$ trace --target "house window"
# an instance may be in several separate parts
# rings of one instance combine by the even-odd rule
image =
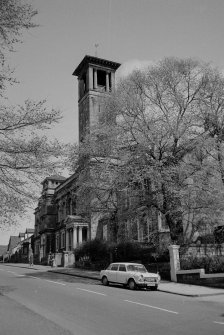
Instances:
[[[143,242],[144,240],[144,232],[142,224],[140,222],[139,229],[139,242]]]
[[[158,214],[158,229],[159,231],[164,230],[170,229],[169,228],[166,221],[165,215],[163,214],[159,211]]]
[[[76,202],[76,198],[74,197],[72,201],[71,208],[72,206],[72,214],[75,215],[76,215],[76,209],[77,205]]]
[[[67,201],[67,215],[71,215],[72,213],[72,200],[70,197]]]
[[[64,207],[62,209],[63,213],[63,220],[66,216],[66,202],[63,202],[62,206]]]
[[[64,230],[61,234],[61,248],[64,248],[65,246],[65,234]]]
[[[60,250],[59,249],[59,235],[57,235],[56,238],[56,251]]]
[[[127,188],[122,190],[121,189],[120,196],[121,206],[123,210],[128,209],[130,206],[130,193],[128,189]]]
[[[68,247],[71,252],[72,248],[73,236],[73,230],[72,229],[68,231],[69,236],[68,234],[69,240],[69,246]]]
[[[35,243],[35,254],[38,255],[40,251],[40,246],[38,242],[36,245]]]

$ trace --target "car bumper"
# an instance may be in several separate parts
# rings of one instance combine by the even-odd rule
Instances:
[[[159,283],[157,282],[138,282],[136,283],[137,287],[141,288],[154,287],[158,287]]]

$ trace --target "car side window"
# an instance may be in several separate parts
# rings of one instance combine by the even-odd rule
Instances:
[[[134,271],[134,266],[132,265],[128,265],[127,270],[130,271]]]
[[[117,271],[118,269],[119,264],[118,266],[118,264],[114,265],[116,264],[112,265],[111,269],[109,270],[113,271]]]
[[[119,271],[126,272],[126,268],[125,265],[120,265],[119,267]]]

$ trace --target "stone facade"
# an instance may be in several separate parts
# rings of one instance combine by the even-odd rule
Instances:
[[[115,87],[115,73],[118,68],[121,65],[118,63],[95,57],[89,56],[85,56],[73,73],[74,76],[77,76],[78,80],[79,94],[78,102],[79,106],[79,141],[82,142],[91,127],[98,122],[98,112],[100,108],[101,103],[101,99],[107,94],[113,91]]]
[[[148,243],[155,246],[157,250],[165,245],[167,246],[169,243],[169,229],[167,225],[164,217],[161,212],[160,212],[154,208],[147,206],[148,196],[144,188],[137,190],[127,189],[123,191],[118,200],[118,220],[119,224],[117,232],[118,237],[118,241],[122,240],[130,240],[139,242]]]
[[[47,177],[42,183],[43,187],[42,193],[35,211],[35,219],[34,250],[35,260],[44,263],[49,263],[49,255],[54,254],[55,264],[67,266],[74,263],[74,249],[80,245],[84,241],[95,238],[104,239],[111,242],[116,242],[126,239],[142,242],[149,242],[152,233],[159,230],[165,236],[168,231],[160,213],[150,210],[142,210],[142,203],[138,203],[139,199],[139,195],[127,194],[123,197],[117,200],[119,204],[117,215],[93,206],[89,194],[84,194],[82,197],[78,195],[78,179],[80,175],[80,166],[75,173],[68,178],[56,176]],[[85,56],[73,73],[78,78],[79,96],[78,104],[79,106],[79,142],[82,143],[94,124],[98,123],[98,112],[100,111],[104,97],[113,92],[115,85],[115,72],[121,64],[91,56]],[[140,211],[130,219],[130,212],[127,204],[131,204],[131,199],[136,202],[135,207]],[[93,169],[93,165],[98,163],[90,161],[85,166],[90,174]]]
[[[35,257],[40,262],[48,262],[49,254],[54,253],[57,265],[68,265],[74,262],[74,257],[73,250],[84,241],[88,239],[92,239],[99,235],[98,222],[102,215],[102,213],[88,211],[88,213],[83,210],[82,203],[89,201],[88,194],[85,200],[77,198],[76,190],[77,188],[77,178],[78,171],[67,179],[57,176],[48,177],[43,182],[43,187],[42,194],[35,212]],[[81,63],[77,67],[73,74],[78,77],[79,97],[79,141],[82,142],[90,128],[98,121],[98,113],[101,103],[103,97],[114,89],[115,85],[115,71],[121,64],[95,57],[85,56]]]
[[[57,209],[54,203],[53,199],[56,187],[62,183],[66,178],[60,176],[56,176],[47,177],[42,183],[42,193],[40,199],[39,197],[38,205],[35,210],[35,221],[34,244],[34,257],[36,262],[47,262],[48,254],[55,251],[55,238],[54,236],[55,232],[55,228],[57,220]]]
[[[103,98],[115,90],[115,73],[121,64],[115,62],[86,55],[82,61],[75,70],[73,74],[78,77],[79,93],[79,142],[81,143],[94,125],[98,123],[98,114],[102,107]],[[89,231],[88,236],[90,239],[99,238],[108,238],[106,231],[103,232],[102,221],[107,214],[103,212],[95,206],[91,206],[93,199],[89,199],[87,194],[85,199],[82,199],[84,204],[78,201],[78,213],[83,216],[87,217],[89,224]],[[89,173],[91,173],[93,164],[92,160],[89,165]]]

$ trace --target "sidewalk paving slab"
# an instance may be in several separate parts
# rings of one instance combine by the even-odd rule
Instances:
[[[202,297],[220,295],[224,295],[224,289],[215,288],[203,286],[171,282],[162,280],[157,291],[164,292],[179,295],[191,297]],[[7,266],[27,268],[34,270],[58,273],[66,275],[78,277],[99,280],[100,282],[100,272],[98,271],[85,270],[76,268],[69,268],[59,267],[53,268],[49,266],[41,265],[28,266],[29,264],[14,263],[16,264],[8,263],[0,263]]]
[[[222,289],[215,288],[203,286],[186,284],[173,282],[164,282],[162,280],[159,286],[159,291],[180,295],[192,297],[202,297],[218,295],[224,295],[224,290]]]

